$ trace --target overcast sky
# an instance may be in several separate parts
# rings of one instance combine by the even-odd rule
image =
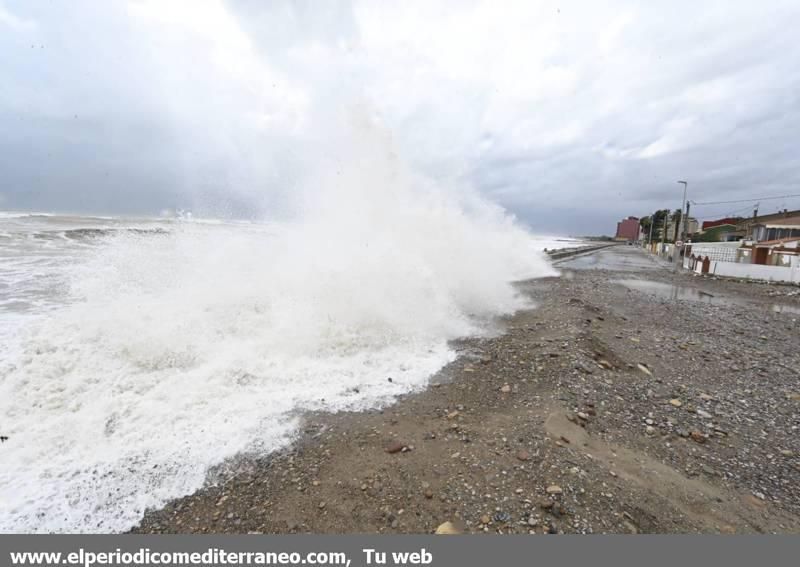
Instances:
[[[204,207],[222,214],[264,213],[298,182],[309,162],[304,143],[320,134],[325,114],[353,106],[366,109],[387,128],[398,151],[413,167],[445,182],[469,183],[540,232],[581,234],[613,232],[618,218],[681,205],[680,179],[688,179],[691,199],[702,202],[800,193],[800,1],[551,2],[280,2],[204,0],[0,1],[0,209],[150,214],[169,207]],[[752,203],[695,207],[701,219],[733,212],[752,214]],[[800,207],[800,197],[762,201],[761,211]]]

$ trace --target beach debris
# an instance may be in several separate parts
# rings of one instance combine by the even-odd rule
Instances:
[[[511,516],[508,512],[502,511],[497,511],[493,516],[494,521],[500,523],[506,523],[511,520]]]
[[[448,521],[441,524],[435,529],[435,534],[440,535],[457,535],[461,533],[461,532],[453,523]]]
[[[563,493],[563,489],[560,486],[556,485],[551,485],[547,487],[546,491],[548,494],[555,495],[559,495]]]
[[[653,375],[649,368],[644,364],[642,363],[637,363],[637,368],[642,372],[648,376],[652,376]]]

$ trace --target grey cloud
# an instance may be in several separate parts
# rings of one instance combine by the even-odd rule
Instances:
[[[800,71],[797,67],[800,8],[795,2],[700,4],[693,2],[655,4],[620,1],[605,7],[569,1],[558,4],[509,3],[501,11],[488,2],[423,4],[280,2],[80,2],[45,4],[0,1],[0,120],[3,207],[145,213],[177,205],[237,215],[274,214],[309,167],[308,148],[336,142],[327,115],[358,104],[380,115],[401,155],[434,177],[471,184],[539,231],[567,233],[609,233],[620,217],[680,206],[679,177],[690,180],[690,196],[697,201],[747,198],[760,195],[799,193]],[[800,207],[800,199],[764,203],[764,207]],[[724,206],[695,209],[701,215],[728,212]]]

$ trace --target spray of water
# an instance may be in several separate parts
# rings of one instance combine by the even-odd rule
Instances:
[[[108,237],[69,272],[69,302],[25,330],[18,354],[0,367],[0,415],[9,439],[2,447],[0,531],[119,531],[136,524],[146,509],[201,488],[209,469],[241,453],[273,451],[292,438],[299,409],[358,409],[390,403],[397,395],[423,388],[431,375],[455,357],[448,341],[485,332],[491,319],[526,306],[510,283],[516,279],[553,274],[527,233],[499,209],[468,192],[441,187],[405,168],[392,152],[384,136],[359,123],[329,148],[297,194],[296,215],[291,221],[242,226],[185,223],[164,233],[125,233]]]

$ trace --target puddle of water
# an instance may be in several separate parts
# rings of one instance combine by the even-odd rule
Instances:
[[[759,305],[755,302],[740,298],[709,293],[699,289],[672,284],[647,280],[629,279],[617,279],[612,282],[633,290],[651,294],[663,299],[695,301],[718,305]],[[769,309],[774,312],[800,315],[800,307],[786,304],[770,304]]]
[[[627,288],[651,294],[661,298],[676,300],[682,300],[701,301],[714,304],[733,304],[737,301],[731,301],[727,298],[701,291],[697,289],[683,286],[665,283],[646,280],[630,279],[619,279],[611,281]]]

